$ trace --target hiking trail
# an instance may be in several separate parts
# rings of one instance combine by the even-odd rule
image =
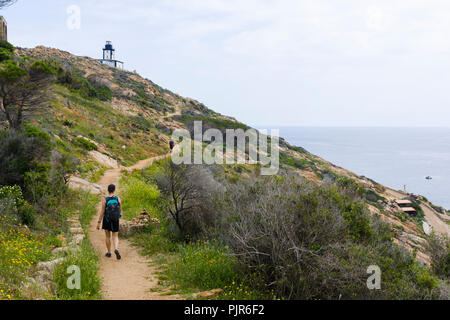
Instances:
[[[102,281],[102,292],[103,299],[110,300],[179,300],[184,298],[178,295],[164,295],[164,289],[157,290],[158,286],[157,267],[150,266],[151,258],[142,256],[134,246],[127,239],[120,239],[119,250],[123,260],[117,260],[113,254],[113,258],[106,258],[105,235],[103,230],[97,230],[98,213],[101,202],[97,205],[97,212],[91,222],[89,229],[89,234],[90,240],[99,258],[99,270],[98,274]],[[107,170],[99,182],[100,185],[106,187],[110,184],[115,184],[120,195],[120,189],[119,182],[122,170],[130,171],[143,169],[152,165],[154,161],[168,157],[170,155],[164,155],[147,159],[139,162],[132,167]]]

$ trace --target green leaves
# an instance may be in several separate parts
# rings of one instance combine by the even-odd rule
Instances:
[[[40,74],[51,75],[55,75],[56,71],[48,64],[46,62],[32,59],[28,57],[19,58],[14,59],[13,52],[7,49],[0,46],[0,78],[1,78],[8,83],[12,83],[32,74],[35,76]]]
[[[7,49],[1,48],[0,49],[0,62],[7,61],[5,60],[10,60],[12,56],[12,52],[8,51]]]
[[[4,82],[8,83],[9,84],[13,83],[26,76],[27,75],[27,71],[10,60],[9,60],[2,62],[0,65],[0,78],[2,78]]]
[[[90,151],[97,150],[98,148],[95,144],[81,137],[77,137],[76,139],[75,137],[75,144],[76,144],[88,151]]]
[[[34,72],[38,72],[51,75],[56,75],[57,73],[50,65],[43,61],[37,60],[33,62],[31,66],[31,70]]]
[[[8,52],[13,53],[15,49],[15,47],[10,43],[4,40],[0,40],[0,48],[7,50]]]

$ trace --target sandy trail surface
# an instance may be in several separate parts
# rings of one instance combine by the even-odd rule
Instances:
[[[165,293],[158,289],[157,269],[150,266],[151,259],[141,255],[136,247],[132,246],[128,240],[120,239],[119,250],[123,260],[116,260],[114,253],[112,258],[106,258],[105,234],[103,230],[99,231],[96,229],[99,216],[97,213],[91,223],[89,232],[90,240],[95,250],[99,257],[99,275],[102,281],[102,295],[104,299],[111,300],[171,300],[182,299],[182,297],[177,295],[161,295]],[[122,170],[130,170],[142,169],[152,165],[154,161],[167,157],[166,155],[140,161],[134,166],[129,168],[113,169],[107,171],[98,183],[106,188],[110,183],[120,187],[119,182]],[[98,209],[100,210],[101,203],[98,203]],[[119,187],[118,191],[120,195]]]

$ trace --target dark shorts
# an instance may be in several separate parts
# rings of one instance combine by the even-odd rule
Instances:
[[[103,221],[102,229],[107,231],[114,232],[119,232],[119,228],[120,222],[118,221],[107,221],[104,216]]]

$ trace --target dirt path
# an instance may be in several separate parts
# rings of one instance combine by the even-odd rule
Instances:
[[[422,204],[421,207],[423,209],[425,216],[426,221],[431,225],[434,231],[438,234],[442,234],[450,236],[450,227],[447,223],[442,220],[437,216],[435,212],[430,206],[426,204]]]
[[[89,233],[91,242],[99,257],[99,275],[102,280],[102,294],[104,299],[111,300],[171,300],[182,299],[182,296],[161,296],[161,292],[151,292],[150,289],[158,287],[158,280],[156,274],[157,270],[153,267],[149,267],[150,259],[139,254],[137,248],[133,247],[129,241],[121,238],[119,248],[123,259],[119,261],[114,257],[109,259],[104,256],[106,252],[104,231],[99,231],[96,229],[98,218],[97,213],[91,223]],[[114,184],[118,187],[122,169],[112,169],[106,171],[99,184],[106,187],[110,184]],[[168,157],[166,156],[161,156],[141,161],[134,166],[129,168],[122,168],[127,170],[142,169],[153,164],[153,161]]]
[[[140,170],[148,167],[152,165],[154,161],[157,161],[168,157],[168,155],[162,155],[164,156],[159,156],[143,160],[142,160],[138,162],[134,165],[124,169],[130,171],[136,170]]]

